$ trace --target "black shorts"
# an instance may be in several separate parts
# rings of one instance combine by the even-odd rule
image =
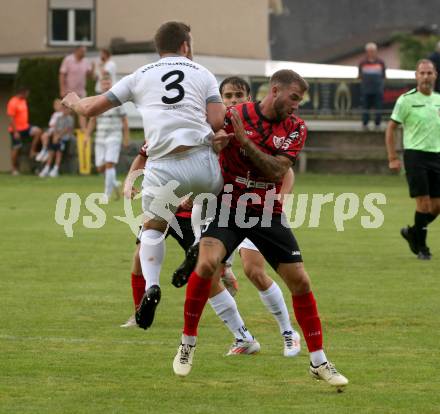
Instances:
[[[440,153],[436,153],[416,150],[404,150],[404,163],[406,172],[406,176],[409,187],[410,197],[429,196],[432,198],[436,198],[440,197]]]
[[[201,238],[210,237],[220,240],[224,245],[227,252],[223,262],[227,259],[245,238],[249,238],[256,246],[274,270],[276,271],[280,263],[294,263],[303,261],[298,244],[291,230],[287,225],[282,214],[273,214],[270,227],[261,225],[261,220],[254,226],[250,228],[240,228],[235,222],[235,212],[232,208],[227,227],[219,226],[218,215],[204,227]],[[248,216],[252,216],[251,212]]]
[[[11,132],[10,131],[11,147],[13,149],[17,149],[22,147],[24,141],[25,142],[30,142],[31,140],[31,134],[32,126],[28,127],[30,128],[24,130],[18,131],[19,135],[18,139],[15,138],[13,133]]]
[[[63,152],[65,151],[67,147],[67,143],[69,142],[70,138],[71,137],[66,137],[68,138],[62,138],[56,143],[51,142],[49,145],[49,150],[52,151],[56,152],[58,151]]]
[[[178,223],[182,232],[183,238],[180,237],[174,229],[170,226],[167,233],[166,237],[171,236],[176,240],[185,252],[194,244],[195,239],[191,223],[191,218],[183,217],[179,216],[175,216]],[[140,226],[138,235],[136,239],[136,244],[139,244],[142,231],[142,226]]]

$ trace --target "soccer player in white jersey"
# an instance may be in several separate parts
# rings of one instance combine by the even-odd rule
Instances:
[[[148,159],[144,174],[142,201],[145,218],[141,240],[140,256],[143,274],[146,280],[146,292],[136,315],[138,325],[146,329],[152,324],[156,307],[160,300],[159,276],[165,252],[164,233],[172,216],[178,206],[176,201],[191,193],[192,198],[201,193],[219,193],[223,185],[223,181],[217,157],[212,148],[211,141],[214,132],[222,128],[224,121],[225,109],[220,96],[216,79],[206,68],[192,61],[192,38],[189,25],[178,22],[167,22],[160,26],[155,35],[155,44],[160,57],[159,61],[144,66],[119,81],[105,94],[81,99],[74,93],[68,94],[62,102],[80,115],[96,116],[115,106],[119,106],[125,102],[132,101],[142,115],[145,136],[149,138]],[[180,184],[175,189],[169,186],[176,183]],[[162,211],[167,207],[168,211]]]
[[[95,145],[95,165],[99,173],[104,171],[105,180],[104,193],[109,200],[114,189],[117,193],[120,183],[116,178],[116,169],[115,167],[118,162],[121,149],[122,142],[125,148],[129,146],[129,130],[126,112],[122,107],[117,107],[108,110],[99,116],[90,118],[86,130],[86,143],[90,138],[96,126]],[[102,78],[100,82],[101,91],[106,92],[111,88],[112,84],[111,78],[108,76]]]

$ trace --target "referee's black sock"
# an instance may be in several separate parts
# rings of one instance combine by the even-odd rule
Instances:
[[[415,221],[414,228],[416,240],[418,247],[426,247],[427,229],[428,224],[434,220],[436,216],[429,213],[424,213],[416,211],[415,214]]]

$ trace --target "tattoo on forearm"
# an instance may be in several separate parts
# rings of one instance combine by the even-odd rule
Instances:
[[[248,141],[245,146],[246,153],[255,165],[263,174],[266,178],[270,179],[274,179],[278,180],[283,177],[287,170],[286,166],[280,163],[280,161],[274,156],[265,153],[258,149],[258,148],[252,141]]]

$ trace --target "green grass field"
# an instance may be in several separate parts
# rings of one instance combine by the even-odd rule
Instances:
[[[167,255],[162,274],[162,298],[153,327],[149,330],[118,328],[132,312],[130,268],[134,239],[127,226],[112,218],[123,213],[122,200],[103,207],[108,217],[102,229],[86,229],[81,225],[83,216],[89,214],[82,204],[79,220],[74,226],[74,238],[68,238],[54,219],[56,199],[63,192],[78,192],[83,202],[88,193],[102,191],[103,177],[66,177],[44,180],[33,177],[12,177],[0,174],[0,322],[0,413],[202,413],[359,413],[440,413],[439,345],[440,341],[440,222],[433,222],[428,241],[434,256],[431,262],[418,262],[400,237],[398,228],[412,222],[413,208],[403,177],[298,175],[295,193],[357,193],[362,197],[369,192],[383,192],[388,203],[381,207],[386,219],[380,229],[362,229],[359,215],[348,222],[344,232],[335,231],[332,205],[324,205],[319,228],[303,226],[295,231],[312,281],[324,327],[326,351],[329,357],[351,381],[345,393],[338,394],[327,385],[310,380],[305,342],[300,357],[289,359],[282,357],[282,344],[275,321],[265,310],[256,291],[244,277],[237,257],[234,266],[241,285],[236,301],[249,329],[262,344],[261,354],[254,356],[224,357],[233,339],[208,306],[202,319],[192,375],[184,379],[175,377],[172,371],[172,361],[178,345],[182,325],[184,292],[170,285],[170,275],[183,256],[174,240],[167,241]],[[290,298],[282,285],[290,309]]]

